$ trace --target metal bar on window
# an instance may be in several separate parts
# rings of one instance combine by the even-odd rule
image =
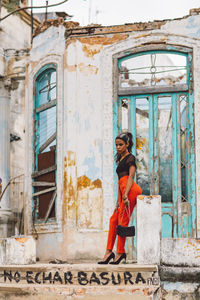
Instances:
[[[39,148],[39,153],[40,153],[48,147],[56,138],[56,132]]]
[[[37,182],[32,182],[32,186],[35,187],[50,186],[56,186],[56,183],[55,182],[51,182],[39,181],[35,181]]]
[[[191,227],[190,237],[196,237],[196,225],[197,227],[196,218],[196,174],[195,153],[195,146],[194,125],[194,94],[190,95],[188,95],[187,101],[189,110],[188,115],[189,121],[188,136],[190,147],[188,155],[189,167],[189,195],[190,195],[189,200],[190,206],[192,211],[188,218],[189,226],[190,229]]]
[[[131,100],[130,115],[131,124],[130,125],[130,130],[133,136],[133,154],[136,158],[136,109],[137,111],[136,104],[136,100],[134,96],[131,96]]]
[[[118,93],[119,96],[129,95],[148,94],[164,93],[173,92],[181,92],[188,91],[188,86],[185,84],[178,84],[175,86],[159,86],[159,88],[154,86],[141,87],[137,87],[119,88]]]
[[[47,222],[47,218],[48,219],[52,209],[54,202],[55,204],[56,195],[57,197],[57,192],[55,189],[55,192],[53,194],[48,207],[45,217],[45,222]]]
[[[50,167],[42,170],[41,171],[37,171],[33,172],[32,177],[33,178],[35,178],[41,176],[41,175],[49,173],[56,170],[57,169],[57,165],[54,165]]]
[[[37,192],[32,194],[32,197],[38,196],[44,194],[55,190],[56,188],[57,187],[53,187],[51,188]]]
[[[153,117],[154,115],[153,122],[153,133],[154,149],[154,153],[153,157],[154,163],[154,176],[153,180],[154,192],[156,195],[159,194],[159,166],[158,159],[159,161],[158,152],[158,121],[159,117],[158,104],[158,96],[154,96],[153,99]]]
[[[182,216],[181,205],[182,198],[181,183],[181,135],[180,137],[181,131],[181,118],[180,107],[181,95],[178,95],[176,99],[177,117],[176,133],[177,137],[177,150],[176,148],[177,156],[177,204],[178,222],[178,237],[185,237],[184,234],[184,225]]]
[[[39,113],[45,110],[53,107],[56,106],[57,102],[57,100],[55,99],[53,100],[52,100],[49,102],[40,106],[36,109],[36,113]]]
[[[155,194],[154,189],[154,136],[153,132],[154,132],[153,128],[154,124],[153,123],[154,118],[153,113],[153,96],[151,95],[148,96],[149,104],[149,176],[150,190],[150,194],[153,195]]]
[[[173,204],[174,208],[173,225],[174,223],[173,232],[173,238],[177,238],[178,236],[178,214],[177,210],[178,188],[178,148],[177,142],[178,144],[177,135],[177,96],[178,95],[174,94],[172,96],[172,124],[173,130],[172,137],[173,157]]]

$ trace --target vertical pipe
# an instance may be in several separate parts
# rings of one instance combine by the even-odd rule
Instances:
[[[48,1],[46,1],[46,8],[45,17],[45,21],[47,21],[47,13]]]
[[[0,176],[2,179],[2,189],[3,191],[5,187],[8,183],[10,179],[10,101],[9,96],[7,92],[4,88],[3,83],[1,83],[0,86],[1,95],[0,96],[0,129],[1,127],[0,134]],[[8,187],[2,199],[0,205],[1,210],[4,209],[6,210],[10,208],[9,188]]]
[[[174,208],[173,225],[173,238],[177,238],[178,236],[178,220],[177,205],[178,193],[179,195],[178,188],[178,147],[177,142],[178,144],[177,137],[177,130],[178,132],[177,123],[177,96],[174,92],[172,95],[172,123],[173,131],[172,136],[173,156],[173,165],[172,163],[173,169],[173,204]]]
[[[32,44],[33,32],[33,7],[32,9],[33,5],[33,0],[31,0],[31,42]]]
[[[2,4],[2,0],[0,0],[0,19],[1,17],[1,12]]]

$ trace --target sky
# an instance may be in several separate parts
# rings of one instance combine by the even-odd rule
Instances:
[[[182,17],[189,14],[189,10],[192,8],[200,8],[200,0],[68,0],[67,2],[55,8],[49,8],[49,11],[64,11],[73,16],[72,20],[79,22],[82,27],[89,24],[114,25],[129,23],[140,22],[146,22],[156,20],[170,19]],[[32,0],[34,6],[40,6],[46,4],[46,0]],[[49,4],[59,3],[62,0],[49,0]],[[35,12],[42,11],[37,9]]]

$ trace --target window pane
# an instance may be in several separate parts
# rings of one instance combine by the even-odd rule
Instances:
[[[188,197],[188,182],[186,178],[187,176],[187,168],[188,164],[187,157],[187,142],[186,144],[187,138],[187,129],[186,120],[187,110],[187,99],[185,95],[181,95],[179,99],[180,103],[180,117],[181,121],[180,122],[181,126],[180,133],[181,153],[181,183],[182,201],[185,202],[186,202]]]
[[[142,98],[140,99],[136,99],[136,146],[137,166],[137,170],[136,174],[137,182],[142,188],[143,192],[143,194],[148,195],[150,194],[149,179],[149,102],[147,98]]]
[[[122,131],[128,131],[129,126],[128,125],[129,109],[129,100],[128,98],[124,98],[122,99],[121,100],[121,112],[122,116],[121,114],[122,122]]]
[[[37,95],[38,95],[37,103],[37,107],[38,107],[52,100],[56,99],[56,71],[53,69],[49,69],[45,74],[41,75],[38,80],[38,91]]]
[[[56,131],[56,107],[52,107],[52,108],[46,110],[39,113],[39,147],[41,147]],[[43,152],[50,151],[50,147],[57,144],[55,139]]]
[[[55,71],[51,73],[50,86],[50,100],[52,100],[56,99],[56,73]]]
[[[141,55],[132,57],[121,62],[120,71],[120,87],[128,87],[163,86],[172,86],[180,84],[186,84],[187,78],[186,56],[178,54],[174,54],[164,53],[155,52],[155,53]]]
[[[161,195],[162,202],[172,202],[172,104],[171,97],[166,97],[158,97],[158,136],[159,158],[159,195]]]

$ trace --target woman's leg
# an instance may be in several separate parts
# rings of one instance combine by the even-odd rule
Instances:
[[[115,210],[113,214],[110,219],[109,230],[107,242],[107,246],[106,249],[112,251],[115,241],[116,237],[116,230],[118,223],[119,210]]]
[[[119,215],[119,224],[123,226],[128,226],[133,210],[136,204],[136,199],[138,194],[137,185],[134,183],[128,195],[129,203],[129,209],[127,205],[126,209],[123,201],[122,200],[120,204]],[[116,259],[123,253],[125,253],[125,243],[126,239],[127,238],[118,236],[117,245],[117,254]],[[125,191],[127,178],[122,181],[121,182],[120,187],[122,194],[123,195]],[[134,185],[136,185],[136,189],[135,190]],[[130,207],[130,212],[129,210]]]

